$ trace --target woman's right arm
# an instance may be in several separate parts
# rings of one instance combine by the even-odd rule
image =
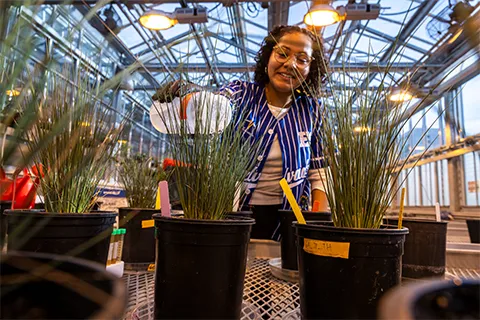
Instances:
[[[226,86],[222,87],[218,92],[210,92],[199,86],[179,80],[174,82],[169,83],[158,90],[152,98],[154,101],[150,109],[150,118],[153,125],[158,131],[168,134],[179,134],[185,131],[189,134],[209,134],[223,130],[231,120],[232,116],[232,106],[235,105],[241,93],[241,84],[235,81]]]

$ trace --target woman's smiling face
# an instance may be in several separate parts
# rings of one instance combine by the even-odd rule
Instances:
[[[310,69],[309,65],[303,66],[301,65],[298,57],[306,56],[311,57],[313,52],[312,45],[312,40],[306,35],[302,33],[295,32],[285,34],[278,42],[276,45],[277,50],[284,56],[288,56],[288,60],[283,63],[278,62],[275,56],[275,49],[270,56],[267,69],[269,79],[271,88],[280,93],[291,93],[294,89],[298,88],[303,80],[307,78]]]

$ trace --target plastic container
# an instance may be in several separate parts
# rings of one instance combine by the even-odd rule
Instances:
[[[160,210],[154,209],[126,208],[119,208],[119,227],[127,230],[124,239],[122,255],[122,258],[125,263],[125,268],[128,270],[141,271],[147,271],[149,265],[155,263],[155,237],[154,232],[155,230],[152,215],[160,212]]]
[[[0,253],[6,241],[7,225],[7,218],[8,217],[3,214],[4,211],[11,208],[12,202],[10,201],[0,201]]]
[[[466,220],[468,230],[471,243],[480,243],[480,219],[473,219],[469,220]]]
[[[381,300],[377,319],[385,320],[396,319],[408,320],[421,319],[480,319],[480,279],[457,279],[451,280],[435,279],[437,280],[411,282],[406,285],[399,286],[386,294]]]
[[[114,229],[112,232],[110,239],[108,255],[107,261],[107,265],[111,265],[113,262],[113,257],[114,247],[116,239],[115,237],[117,232],[117,229]]]
[[[440,277],[445,274],[446,258],[447,222],[443,221],[438,222],[433,220],[411,219],[402,219],[402,226],[409,229],[409,233],[406,237],[404,248],[404,254],[402,258],[402,277],[415,279],[429,277]],[[398,219],[385,218],[383,223],[395,226],[398,226]]]
[[[117,251],[116,263],[118,263],[122,261],[122,253],[124,244],[124,240],[126,232],[126,230],[125,228],[121,228],[119,229],[118,230],[118,238],[117,242],[118,246]]]
[[[253,219],[239,217],[235,219],[227,218],[223,220],[193,220],[181,218],[171,218],[154,215],[157,241],[157,251],[155,277],[155,319],[239,319],[241,314],[244,280],[246,267],[247,251],[251,227],[255,223]]]
[[[117,260],[118,254],[119,239],[120,231],[119,229],[115,229],[113,233],[113,242],[112,249],[111,264],[115,264]]]
[[[295,271],[298,270],[297,250],[296,241],[296,237],[294,233],[293,222],[297,221],[295,215],[293,211],[287,210],[279,210],[280,214],[281,249],[281,259],[282,269],[293,270]],[[331,221],[331,212],[322,212],[302,211],[304,218],[308,221]]]
[[[0,290],[1,294],[0,305],[0,319],[118,319],[122,319],[127,300],[126,288],[123,280],[106,271],[104,265],[81,259],[71,257],[46,254],[19,252],[11,252],[2,256],[0,270]],[[24,281],[19,285],[19,280]]]
[[[8,251],[13,250],[48,253],[74,256],[97,262],[105,266],[107,261],[110,240],[113,227],[117,214],[109,212],[100,212],[83,214],[71,213],[46,213],[42,211],[28,210],[6,210],[5,213],[8,217]],[[25,231],[28,230],[28,237]]]
[[[300,306],[302,319],[374,319],[376,315],[377,304],[381,296],[391,288],[399,284],[401,280],[401,259],[403,252],[403,246],[408,229],[391,229],[384,226],[379,229],[359,229],[334,227],[332,223],[324,222],[310,222],[306,224],[293,223],[297,237],[297,245],[299,257]]]

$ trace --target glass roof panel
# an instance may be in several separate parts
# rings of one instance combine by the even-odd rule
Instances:
[[[121,30],[118,35],[121,42],[140,60],[152,67],[151,71],[160,82],[169,74],[161,67],[167,63],[172,71],[179,64],[192,64],[202,67],[201,71],[189,69],[190,78],[209,82],[213,77],[207,73],[207,62],[213,65],[228,64],[232,67],[231,71],[217,72],[215,76],[221,83],[235,79],[253,77],[252,72],[237,72],[247,67],[245,63],[252,64],[264,38],[268,34],[267,30],[273,2],[269,8],[262,8],[265,4],[254,2],[233,2],[228,7],[221,3],[212,3],[188,4],[189,7],[202,5],[208,9],[209,22],[201,24],[195,24],[196,34],[189,24],[178,24],[170,29],[159,32],[152,32],[143,28],[137,21],[144,11],[152,8],[170,12],[181,6],[177,3],[147,4],[143,5],[135,5],[129,8],[123,4],[112,5],[120,18]],[[369,61],[376,63],[386,54],[397,36],[403,24],[408,24],[419,8],[430,2],[415,0],[370,0],[369,3],[379,3],[382,7],[379,19],[372,20],[346,21],[343,27],[339,24],[326,27],[321,30],[332,61],[338,57],[337,64],[346,58],[350,64],[361,64]],[[446,22],[438,24],[433,16],[448,17],[450,1],[453,5],[458,1],[438,0],[429,14],[423,13],[424,19],[415,29],[406,47],[400,45],[401,56],[395,61],[406,66],[412,65],[426,53],[439,38],[434,32],[445,33]],[[297,24],[304,27],[303,18],[312,2],[300,1],[290,3],[288,18],[289,25]],[[333,7],[347,4],[348,0],[333,1]],[[369,85],[379,84],[378,73]],[[399,80],[400,71],[392,75],[392,79]],[[343,38],[348,35],[346,46],[342,48]],[[362,72],[350,75],[354,78],[358,78]],[[148,80],[144,79],[138,83],[149,84]],[[48,14],[49,10],[43,10],[43,15]],[[126,55],[128,59],[132,60],[132,56]]]

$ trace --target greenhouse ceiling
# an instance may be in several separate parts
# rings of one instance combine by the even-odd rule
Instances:
[[[257,53],[268,30],[277,25],[298,25],[304,27],[303,17],[313,3],[309,1],[258,1],[226,0],[219,2],[204,0],[188,1],[160,0],[119,0],[100,7],[102,1],[77,0],[71,1],[83,15],[93,6],[99,6],[96,16],[90,22],[121,54],[121,63],[126,66],[135,63],[140,63],[139,73],[143,74],[142,80],[135,83],[135,89],[152,90],[165,81],[183,76],[193,81],[207,83],[212,86],[219,86],[234,79],[251,79]],[[371,20],[347,20],[316,30],[322,36],[333,71],[347,65],[352,77],[369,71],[370,76],[368,85],[375,86],[379,80],[375,73],[389,68],[393,82],[401,82],[406,75],[421,88],[428,86],[448,70],[466,61],[474,66],[462,71],[462,79],[467,80],[479,73],[478,50],[480,39],[480,1],[430,0],[419,1],[399,0],[380,0],[367,2],[381,6],[379,17]],[[208,14],[208,23],[178,24],[168,30],[154,31],[143,28],[138,19],[151,8],[173,13],[176,8],[195,8],[206,7]],[[330,1],[333,7],[356,3],[350,1]],[[63,2],[56,0],[44,0],[44,4],[58,4]],[[357,3],[368,3],[362,0]]]

